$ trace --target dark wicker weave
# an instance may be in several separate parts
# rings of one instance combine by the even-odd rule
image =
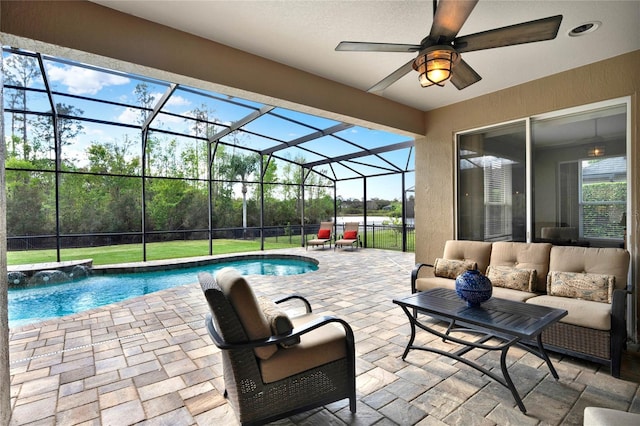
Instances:
[[[211,275],[207,273],[199,273],[198,278],[212,314],[207,315],[206,326],[213,341],[222,351],[223,366],[226,395],[241,424],[263,424],[336,401],[346,398],[350,398],[350,410],[356,412],[355,387],[355,352],[353,332],[347,323],[335,317],[324,317],[296,329],[289,335],[275,336],[259,341],[249,341],[240,321],[233,308]],[[298,336],[330,323],[337,323],[343,326],[346,334],[347,357],[306,371],[273,383],[263,384],[258,362],[253,348],[276,343]],[[310,306],[307,301],[301,298],[304,302],[310,313]]]
[[[609,366],[613,377],[619,378],[622,358],[622,354],[625,348],[627,335],[625,315],[627,291],[618,289],[613,292],[611,320],[611,329],[607,331],[593,329],[560,322],[555,324],[543,332],[542,339],[545,347],[553,351],[578,357]]]

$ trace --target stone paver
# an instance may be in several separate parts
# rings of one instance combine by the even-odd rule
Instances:
[[[526,415],[519,411],[509,391],[481,373],[451,359],[423,351],[412,351],[405,361],[400,359],[409,335],[409,327],[403,311],[391,302],[394,297],[408,294],[415,254],[376,250],[305,250],[301,248],[271,251],[317,258],[321,264],[319,270],[305,275],[282,277],[254,276],[248,277],[257,294],[275,298],[296,292],[307,297],[315,311],[340,316],[350,323],[355,332],[357,359],[357,414],[350,413],[347,401],[341,401],[285,419],[277,424],[394,425],[581,425],[584,406],[596,405],[640,413],[640,388],[638,384],[637,362],[623,365],[623,379],[614,379],[601,365],[551,354],[561,380],[555,381],[542,361],[525,351],[514,348],[507,359],[512,376],[528,410]],[[71,316],[10,330],[11,401],[13,410],[11,425],[35,424],[150,425],[235,425],[238,420],[223,396],[224,386],[220,352],[211,342],[203,324],[207,307],[194,275],[194,283]],[[497,353],[474,352],[467,354],[489,370],[499,368]],[[449,350],[452,345],[420,331],[415,342]],[[434,327],[444,327],[433,320]]]

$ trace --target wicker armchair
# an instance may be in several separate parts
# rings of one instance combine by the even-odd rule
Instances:
[[[207,273],[199,273],[198,278],[210,309],[205,324],[214,343],[222,352],[225,394],[241,424],[263,424],[283,418],[349,397],[351,413],[356,411],[355,387],[355,356],[354,337],[351,327],[338,317],[312,315],[310,305],[302,296],[292,295],[275,303],[291,300],[303,302],[307,312],[297,317],[277,318],[290,320],[293,327],[289,332],[275,334],[271,330],[275,323],[278,333],[281,323],[269,317],[263,305],[264,300],[258,301],[245,279],[235,269],[223,268],[214,277]],[[261,328],[265,323],[269,329],[267,335]]]

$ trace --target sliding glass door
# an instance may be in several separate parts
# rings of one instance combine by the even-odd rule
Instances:
[[[604,104],[542,116],[459,134],[457,138],[457,235],[459,239],[486,241],[547,241],[555,244],[603,247],[619,247],[624,245],[628,188],[627,159],[627,103]]]
[[[626,106],[622,104],[593,109],[555,117],[532,119],[533,196],[534,214],[534,239],[549,241],[553,243],[603,247],[619,247],[623,245],[626,222],[627,195]]]
[[[459,135],[458,150],[458,192],[457,196],[458,212],[458,239],[486,241],[526,241],[526,123],[522,121],[466,134]]]

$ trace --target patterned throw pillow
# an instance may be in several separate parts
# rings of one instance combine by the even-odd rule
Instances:
[[[259,305],[269,324],[274,335],[282,335],[290,333],[294,327],[288,315],[282,310],[271,300],[261,295],[258,299]],[[280,343],[280,347],[287,348],[300,343],[300,337],[297,336]]]
[[[528,269],[516,268],[508,266],[489,266],[487,269],[487,276],[491,281],[493,286],[507,288],[529,292],[533,292],[537,281],[537,273],[535,269]]]
[[[547,294],[555,296],[567,297],[605,303],[611,303],[612,294],[615,287],[615,276],[611,275],[567,272],[550,271],[547,277]]]
[[[455,279],[459,275],[463,273],[468,270],[474,270],[478,268],[476,262],[469,260],[454,260],[439,258],[437,258],[434,265],[434,275],[437,277],[442,277],[446,278]]]

